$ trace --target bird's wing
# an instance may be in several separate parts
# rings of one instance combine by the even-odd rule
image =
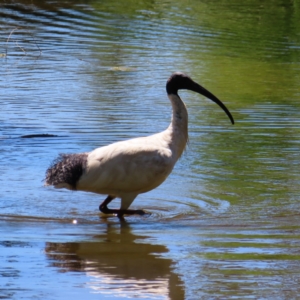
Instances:
[[[132,192],[140,193],[148,191],[156,187],[162,183],[171,172],[175,163],[173,159],[171,150],[158,144],[153,145],[142,139],[135,139],[116,143],[96,149],[89,154],[87,161],[87,167],[82,177],[78,183],[77,189],[87,190],[104,194],[108,194],[119,195],[119,193]]]

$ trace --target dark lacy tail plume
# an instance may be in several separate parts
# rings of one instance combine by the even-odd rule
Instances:
[[[79,179],[82,175],[86,166],[88,153],[81,153],[79,154],[60,154],[58,158],[51,165],[46,172],[45,185],[52,185],[58,187],[65,187],[69,186],[69,188],[76,190],[76,185]]]

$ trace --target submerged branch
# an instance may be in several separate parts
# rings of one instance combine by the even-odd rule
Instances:
[[[42,52],[41,49],[38,44],[33,34],[27,30],[23,27],[17,26],[11,30],[9,35],[6,41],[5,52],[6,53],[2,56],[8,57],[8,47],[9,43],[11,40],[14,41],[14,42],[18,49],[21,49],[25,56],[28,55],[29,52],[25,50],[25,48],[24,46],[20,46],[17,40],[13,40],[12,37],[15,31],[16,32],[17,30],[21,30],[21,29],[29,35],[30,35],[35,46],[39,51],[39,55],[37,57],[41,56]]]

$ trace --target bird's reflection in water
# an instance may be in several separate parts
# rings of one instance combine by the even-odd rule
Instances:
[[[88,278],[86,285],[96,293],[133,298],[166,299],[184,299],[184,293],[183,284],[179,277],[174,271],[172,267],[173,263],[172,260],[160,257],[161,253],[169,252],[165,246],[146,243],[142,243],[147,237],[133,234],[129,226],[126,222],[121,222],[121,225],[111,224],[107,224],[107,229],[105,233],[94,237],[91,241],[60,243],[54,243],[50,242],[46,243],[46,253],[51,262],[51,265],[59,268],[61,272],[76,271],[85,272]]]

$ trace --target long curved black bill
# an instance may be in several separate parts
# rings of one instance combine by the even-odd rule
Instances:
[[[189,89],[202,95],[208,98],[220,106],[224,111],[227,115],[231,121],[232,124],[234,124],[234,120],[231,114],[225,105],[215,96],[210,92],[200,85],[195,82],[194,82],[193,86],[189,88]]]

